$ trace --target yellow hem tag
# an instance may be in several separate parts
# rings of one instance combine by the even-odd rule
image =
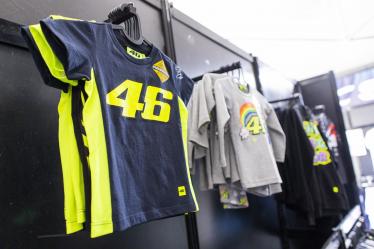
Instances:
[[[178,189],[178,195],[181,196],[186,196],[186,190],[185,186],[179,186]]]

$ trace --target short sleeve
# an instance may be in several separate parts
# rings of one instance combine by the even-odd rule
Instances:
[[[194,85],[194,81],[193,81],[184,73],[180,67],[176,65],[175,68],[175,85],[179,93],[180,97],[186,105],[187,105],[192,94],[193,89]]]
[[[91,73],[93,55],[95,51],[94,47],[95,41],[92,30],[91,23],[79,20],[71,20],[46,18],[40,22],[41,29],[47,41],[54,53],[62,63],[65,72],[68,79],[73,80],[90,79]]]
[[[227,105],[225,92],[222,87],[225,83],[227,86],[227,82],[226,79],[219,79],[215,82],[214,87],[214,89],[216,109],[216,115],[218,135],[219,145],[220,159],[220,163],[221,167],[226,167],[227,165],[226,157],[225,148],[227,141],[225,141],[225,134],[226,130],[225,129],[230,119],[229,107]]]
[[[190,124],[189,129],[189,140],[195,144],[205,149],[208,149],[209,145],[208,132],[207,125],[205,125],[211,121],[206,118],[209,118],[209,114],[206,107],[205,100],[201,95],[204,94],[202,82],[200,82],[194,86],[192,95],[190,99],[188,104],[189,112],[189,120]],[[206,117],[204,123],[200,122],[202,117]]]
[[[22,27],[21,32],[26,42],[33,57],[35,63],[45,83],[50,86],[56,88],[60,89],[66,92],[68,88],[68,84],[73,85],[73,86],[77,85],[77,81],[74,81],[67,79],[64,69],[61,63],[54,53],[52,49],[49,45],[41,29],[39,23],[34,25],[26,26]]]
[[[276,114],[273,108],[270,103],[268,103],[264,97],[260,94],[256,95],[258,96],[261,102],[261,106],[263,106],[265,111],[266,124],[271,141],[273,151],[275,159],[278,162],[284,162],[285,158],[286,150],[286,136],[284,132]]]

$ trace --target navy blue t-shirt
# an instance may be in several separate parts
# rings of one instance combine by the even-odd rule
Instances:
[[[189,174],[187,159],[187,104],[193,88],[193,83],[178,66],[154,46],[134,46],[126,42],[119,31],[110,24],[77,20],[69,20],[46,18],[40,22],[41,29],[52,50],[63,66],[66,77],[70,80],[76,80],[84,83],[82,90],[87,97],[81,113],[87,139],[88,155],[91,183],[91,228],[95,237],[117,230],[122,230],[137,224],[156,219],[197,211],[198,207]],[[35,44],[35,51],[43,49]],[[46,81],[52,77],[43,77]]]

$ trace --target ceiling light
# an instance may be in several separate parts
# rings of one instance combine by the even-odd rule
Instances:
[[[367,155],[367,151],[365,145],[365,140],[364,133],[362,129],[353,129],[351,130],[347,130],[346,133],[350,151],[350,154],[353,156],[358,157]]]
[[[355,85],[349,85],[342,87],[337,90],[337,93],[339,97],[340,97],[346,94],[353,92],[355,89]]]
[[[343,99],[339,101],[340,106],[343,107],[344,107],[350,104],[351,103],[351,99],[349,98],[345,99]]]

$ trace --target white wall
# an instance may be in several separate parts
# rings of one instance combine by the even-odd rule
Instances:
[[[172,0],[175,7],[212,30],[249,52],[253,53],[265,62],[289,77],[297,79],[303,79],[333,70],[338,73],[374,62],[374,0],[264,0],[260,1],[250,0],[232,0],[228,1],[216,0]]]

